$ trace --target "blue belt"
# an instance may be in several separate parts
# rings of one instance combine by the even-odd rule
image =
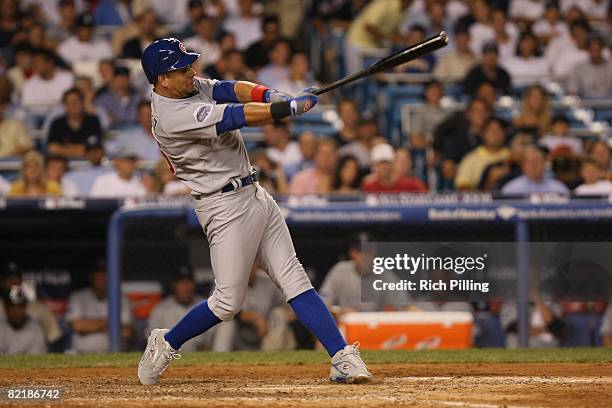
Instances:
[[[253,171],[252,173],[244,177],[239,180],[233,180],[222,188],[221,191],[223,193],[231,192],[239,188],[245,187],[249,185],[253,184],[258,181],[258,175],[257,171]],[[240,185],[237,185],[239,181]]]

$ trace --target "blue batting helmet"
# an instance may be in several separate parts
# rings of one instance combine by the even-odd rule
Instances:
[[[189,66],[197,60],[200,55],[199,53],[187,52],[182,42],[175,38],[165,38],[156,41],[149,45],[144,51],[141,58],[141,64],[149,82],[153,84],[158,75]]]

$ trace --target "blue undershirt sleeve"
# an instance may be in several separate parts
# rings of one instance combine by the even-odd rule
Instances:
[[[216,82],[213,86],[213,90],[212,95],[214,100],[221,103],[237,103],[241,102],[237,99],[235,92],[235,85],[236,81],[229,81],[221,80]]]
[[[232,130],[239,129],[247,125],[245,116],[244,111],[244,105],[240,104],[228,104],[225,108],[222,120],[216,123],[216,128],[217,134],[221,134],[228,131]]]

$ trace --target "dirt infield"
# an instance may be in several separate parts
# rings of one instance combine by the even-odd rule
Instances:
[[[116,407],[237,407],[268,407],[272,406],[293,407],[372,407],[398,405],[417,407],[536,407],[610,407],[612,399],[612,363],[555,363],[501,364],[497,363],[457,364],[375,364],[370,367],[377,377],[376,383],[367,385],[332,385],[327,382],[328,365],[319,364],[254,365],[224,364],[170,367],[165,374],[161,385],[150,387],[139,386],[136,376],[136,368],[85,368],[7,369],[0,371],[0,387],[61,387],[64,391],[64,403],[40,404],[16,403],[9,406]]]

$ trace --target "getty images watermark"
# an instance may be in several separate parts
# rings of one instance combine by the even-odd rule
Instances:
[[[388,305],[399,305],[412,301],[435,302],[450,302],[511,301],[516,300],[518,273],[528,274],[529,293],[537,293],[542,300],[561,301],[612,301],[612,244],[608,242],[532,242],[525,246],[518,246],[513,242],[391,242],[368,242],[362,243],[359,255],[352,254],[361,278],[361,301],[366,302],[376,302]]]
[[[486,270],[486,261],[488,256],[485,252],[482,256],[471,257],[467,256],[448,257],[436,256],[427,256],[423,254],[412,256],[406,253],[399,254],[389,257],[372,257],[372,274],[380,275],[386,272],[394,272],[402,275],[407,273],[411,275],[426,272],[436,272],[441,271],[446,273],[451,272],[457,275],[462,275],[467,272],[480,271]],[[391,290],[414,291],[478,291],[488,294],[490,282],[479,282],[472,279],[436,279],[418,279],[418,281],[404,279],[389,282],[377,278],[373,283],[373,289],[377,291]]]

